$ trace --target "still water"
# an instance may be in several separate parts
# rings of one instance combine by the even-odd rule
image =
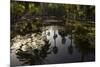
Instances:
[[[43,50],[42,50],[40,55],[34,56],[30,54],[31,55],[25,55],[27,56],[20,55],[20,56],[16,54],[14,50],[11,50],[11,65],[15,65],[13,66],[18,65],[18,66],[21,65],[32,65],[45,64],[49,64],[64,63],[76,62],[89,61],[94,61],[95,59],[95,53],[93,52],[88,52],[83,50],[87,49],[83,47],[82,50],[79,50],[80,47],[76,47],[76,44],[74,42],[74,37],[73,39],[74,34],[72,34],[66,33],[65,28],[62,26],[46,26],[41,28],[42,30],[41,34],[43,35],[41,36],[46,36],[49,41],[50,45],[43,48]]]

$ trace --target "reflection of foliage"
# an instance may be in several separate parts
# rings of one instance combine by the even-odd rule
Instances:
[[[70,37],[71,42],[69,46],[68,45],[68,50],[69,54],[72,54],[73,52],[72,40],[72,33],[71,35],[71,39]]]
[[[62,44],[65,44],[66,42],[66,38],[64,36],[62,39]]]
[[[90,31],[85,27],[84,27],[81,25],[77,25],[76,28],[76,34],[81,35],[88,35],[86,34]]]
[[[91,45],[91,37],[95,37],[88,34],[90,33],[94,33],[89,31],[92,30],[87,28],[87,27],[81,25],[77,25],[74,37],[74,41],[76,45],[76,46],[80,52],[82,56],[81,57],[82,61],[84,61],[84,56],[87,55],[87,54],[92,52],[93,54],[95,50],[95,47],[91,47],[93,46],[96,45],[92,43]],[[93,38],[93,43],[95,41]]]
[[[43,64],[44,62],[45,57],[46,58],[48,54],[49,54],[51,53],[47,51],[49,51],[49,48],[50,44],[47,44],[41,48],[41,50],[36,49],[35,48],[31,54],[23,52],[18,53],[16,54],[18,59],[23,62],[23,65],[28,65],[26,64],[32,65]]]
[[[69,55],[70,54],[74,53],[73,52],[73,47],[71,43],[68,48]]]
[[[66,39],[65,36],[67,36],[67,31],[60,29],[58,31],[59,34],[62,38],[62,44],[65,44],[66,43]]]
[[[74,33],[71,31],[75,30],[74,37],[74,41],[78,49],[82,54],[83,61],[84,59],[84,55],[86,55],[88,53],[93,52],[95,48],[95,44],[90,42],[94,42],[95,38],[95,34],[94,29],[95,31],[94,27],[88,27],[91,25],[86,22],[83,21],[88,21],[93,22],[95,21],[95,6],[76,5],[71,4],[73,5],[65,4],[64,5],[49,3],[42,3],[32,2],[34,3],[28,2],[14,1],[12,2],[11,3],[11,37],[13,37],[17,35],[24,35],[29,33],[40,32],[41,32],[40,26],[41,27],[42,25],[41,20],[45,19],[43,18],[45,17],[49,19],[49,17],[55,19],[61,19],[66,20],[65,25],[65,30],[58,30],[59,35],[62,37],[62,44],[65,44],[66,40],[65,37],[66,35]],[[24,64],[31,64],[29,65],[36,64],[42,64],[44,59],[45,59],[50,52],[48,52],[49,48],[49,45],[47,44],[40,50],[35,50],[34,49],[33,54],[29,54],[22,52],[19,54],[17,54],[17,55],[20,60],[20,61],[24,61]],[[58,50],[58,46],[57,48],[56,43],[57,34],[54,34],[54,38],[55,42],[52,52],[56,54],[57,54]],[[68,48],[70,54],[72,54],[73,50],[72,42],[71,44]],[[78,21],[82,21],[84,22],[77,23],[75,22]],[[50,35],[49,32],[48,35]],[[92,25],[94,26],[94,24]]]
[[[52,50],[54,54],[57,54],[58,52],[58,47],[56,45],[56,39],[54,39],[54,43],[53,50]]]
[[[86,55],[92,53],[94,53],[95,49],[96,48],[91,46],[93,46],[93,44],[91,45],[88,39],[89,38],[87,38],[83,36],[79,36],[75,38],[76,47],[79,51],[81,54],[81,60],[84,61],[85,54]]]
[[[67,34],[65,30],[61,30],[59,28],[58,32],[59,34],[63,39],[66,35],[67,37]]]
[[[54,36],[53,37],[54,41],[54,45],[53,50],[52,50],[54,54],[57,54],[58,52],[58,47],[56,45],[56,39],[58,35],[56,33],[54,29]]]
[[[59,47],[55,46],[53,48],[53,53],[56,54],[58,53],[58,48]]]

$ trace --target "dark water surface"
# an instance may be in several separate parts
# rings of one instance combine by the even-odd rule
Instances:
[[[32,55],[24,56],[23,55],[21,56],[22,55],[18,56],[16,55],[14,50],[12,51],[11,52],[11,65],[32,65],[45,64],[49,64],[64,63],[77,62],[90,61],[94,61],[95,59],[95,52],[93,51],[89,52],[85,50],[88,48],[76,47],[76,44],[74,42],[74,37],[73,39],[74,34],[69,34],[65,33],[65,30],[63,26],[47,26],[40,28],[44,31],[42,31],[42,36],[46,36],[50,43],[50,46],[45,47],[43,50],[42,52],[41,50],[41,55],[33,56]]]

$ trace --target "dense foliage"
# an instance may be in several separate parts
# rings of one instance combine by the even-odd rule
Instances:
[[[95,16],[95,6],[91,5],[92,6],[88,5],[82,5],[66,4],[59,4],[47,3],[31,2],[14,1],[11,2],[11,3],[11,34],[25,34],[30,32],[34,32],[34,31],[39,29],[39,27],[40,27],[44,24],[42,24],[43,22],[42,21],[47,18],[59,19],[64,20],[65,27],[68,27],[65,29],[73,30],[71,29],[76,29],[76,31],[78,27],[76,26],[80,26],[77,24],[82,24],[80,25],[84,27],[84,25],[87,29],[94,30]],[[83,32],[84,30],[82,31],[80,27],[79,29],[80,31],[78,32]],[[91,33],[94,34],[94,32]]]

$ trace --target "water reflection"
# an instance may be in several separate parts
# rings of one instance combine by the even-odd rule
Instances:
[[[66,38],[64,37],[62,37],[62,44],[65,44],[66,42]]]
[[[30,53],[26,53],[21,51],[21,53],[18,53],[16,54],[18,59],[20,59],[18,60],[23,62],[22,65],[32,65],[43,64],[44,62],[45,57],[46,58],[48,54],[52,53],[47,51],[49,51],[49,48],[50,44],[45,44],[47,45],[43,46],[41,50],[38,50],[36,49],[32,51],[34,52]]]
[[[66,42],[66,38],[64,38],[68,35],[67,34],[64,30],[60,29],[58,31],[59,34],[62,38],[62,44],[65,44]]]
[[[53,52],[55,54],[57,54],[58,50],[58,47],[56,45],[56,41],[57,35],[54,29],[54,36],[53,37],[54,41]]]
[[[71,42],[69,46],[68,45],[68,50],[69,54],[72,54],[73,52],[73,48],[72,43],[73,45],[72,40],[72,34],[71,32],[71,37],[70,38]]]
[[[95,52],[94,48],[91,48],[91,44],[89,42],[88,37],[87,39],[85,35],[74,34],[71,32],[68,33],[67,29],[66,31],[64,27],[56,26],[49,26],[45,27],[47,26],[41,28],[42,30],[43,31],[39,34],[43,34],[41,36],[37,36],[39,37],[43,36],[45,38],[43,38],[46,43],[44,46],[42,46],[40,50],[35,49],[33,50],[30,48],[32,51],[30,53],[24,52],[20,50],[19,51],[21,52],[15,53],[17,57],[18,60],[19,58],[19,62],[16,62],[16,66],[17,65],[33,65],[42,64],[57,63],[70,62],[85,61],[94,61],[95,57],[95,53],[94,50]],[[21,62],[22,62],[21,64],[17,64],[17,63]],[[14,60],[11,62],[15,61],[17,60]],[[22,48],[22,46],[19,47]],[[67,34],[66,32],[67,30]],[[32,38],[31,39],[32,41]],[[34,41],[34,38],[33,39]],[[47,41],[48,40],[50,41]]]
[[[75,41],[74,41],[76,45],[77,50],[80,52],[81,56],[81,61],[85,61],[87,60],[84,58],[86,58],[89,54],[91,58],[92,57],[92,59],[90,58],[88,58],[89,60],[88,59],[87,61],[91,60],[90,61],[96,60],[95,59],[94,55],[95,57],[95,49],[94,44],[91,44],[90,39],[87,34],[89,31],[88,30],[83,28],[84,27],[80,27],[75,31],[77,32],[73,35],[75,35],[74,38]],[[84,31],[84,33],[82,32],[80,31]],[[91,55],[92,53],[93,55],[94,56]],[[91,35],[91,37],[92,37],[92,36]]]
[[[48,32],[47,35],[50,36],[50,32]]]

